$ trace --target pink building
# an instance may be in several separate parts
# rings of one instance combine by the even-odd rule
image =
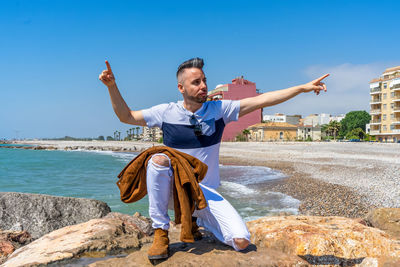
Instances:
[[[245,98],[259,95],[255,83],[248,81],[242,77],[240,78],[233,79],[231,84],[218,85],[216,88],[208,93],[208,99],[211,100],[222,100],[220,99],[239,100]],[[262,109],[259,109],[248,114],[238,119],[238,121],[232,122],[226,126],[222,137],[222,141],[235,141],[235,137],[248,127],[248,126],[253,125],[262,121]]]

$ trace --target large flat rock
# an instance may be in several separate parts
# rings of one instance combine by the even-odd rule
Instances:
[[[139,249],[143,242],[150,242],[147,234],[140,229],[147,229],[146,224],[151,224],[147,219],[138,216],[127,219],[127,215],[114,213],[113,215],[105,218],[91,220],[87,222],[62,228],[45,235],[25,246],[18,249],[12,253],[2,267],[29,266],[34,266],[45,265],[58,262],[62,264],[72,259],[81,257],[94,256],[98,257],[118,253],[123,251]]]
[[[66,226],[81,223],[96,218],[100,218],[106,215],[111,211],[107,204],[97,200],[78,198],[51,196],[47,195],[23,193],[9,192],[0,192],[0,229],[6,230],[23,231],[28,231],[34,239],[38,238],[48,233]]]
[[[296,216],[282,216],[280,217],[264,217],[247,223],[251,236],[251,242],[259,247],[273,248],[291,254],[298,255],[312,264],[325,264],[346,266],[360,264],[365,260],[378,263],[381,258],[400,259],[400,241],[393,239],[387,234],[381,230],[363,225],[358,220],[340,217]]]

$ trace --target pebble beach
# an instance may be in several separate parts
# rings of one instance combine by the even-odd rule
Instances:
[[[227,142],[221,144],[220,155],[220,163],[228,165],[238,165],[265,166],[282,172],[287,178],[278,179],[262,185],[269,190],[286,194],[302,201],[298,212],[307,215],[362,217],[371,209],[377,207],[400,207],[400,144],[372,143],[313,142],[258,143],[252,142]],[[79,149],[121,151],[140,151],[159,143],[103,141],[25,141],[20,143],[42,146],[52,149]]]

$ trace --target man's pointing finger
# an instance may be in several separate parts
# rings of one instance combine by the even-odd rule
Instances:
[[[111,67],[108,61],[107,60],[105,61],[107,68],[107,70],[111,72],[112,72]]]
[[[326,74],[316,79],[315,82],[320,82],[321,81],[330,75],[331,74]]]

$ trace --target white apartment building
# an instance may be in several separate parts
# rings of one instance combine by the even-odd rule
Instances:
[[[163,137],[163,134],[161,129],[157,127],[150,128],[146,126],[143,126],[142,140],[144,141],[148,141],[157,142]]]
[[[273,115],[264,115],[263,117],[263,121],[270,122],[285,122],[290,124],[295,125],[299,124],[300,118],[301,120],[301,115],[287,115],[279,113],[277,113]]]

